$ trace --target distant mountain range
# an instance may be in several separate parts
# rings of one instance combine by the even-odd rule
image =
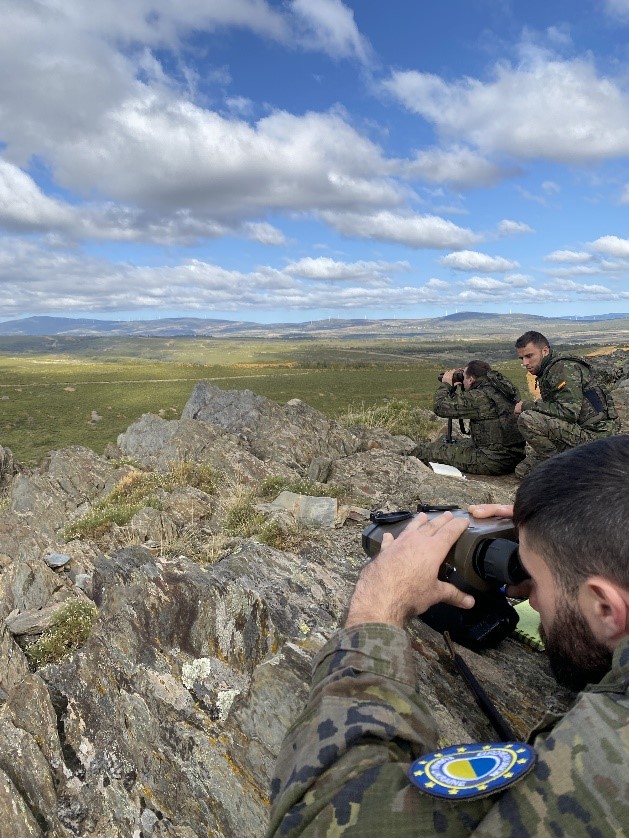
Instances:
[[[513,314],[497,314],[482,312],[459,312],[441,317],[421,319],[329,319],[296,323],[261,324],[247,321],[201,318],[171,318],[125,321],[38,316],[0,322],[0,336],[102,336],[153,337],[196,336],[209,338],[244,337],[257,338],[300,339],[320,337],[430,337],[446,333],[450,336],[456,333],[474,335],[479,334],[524,331],[532,327],[542,330],[563,332],[568,324],[600,324],[604,331],[606,321],[622,321],[629,318],[629,313],[614,313],[573,317],[544,317],[537,315]]]

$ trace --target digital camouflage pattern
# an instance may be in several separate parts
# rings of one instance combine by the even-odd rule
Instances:
[[[530,447],[531,457],[537,462],[582,443],[620,432],[620,423],[610,393],[603,387],[595,382],[590,365],[578,356],[562,355],[551,352],[543,361],[536,381],[540,396],[539,400],[524,400],[518,423],[519,430]],[[525,469],[526,464],[521,464],[520,473]]]
[[[268,836],[327,836],[369,838],[388,836],[470,836],[561,836],[600,838],[627,836],[629,812],[629,636],[616,648],[611,671],[600,683],[580,694],[570,711],[562,717],[547,717],[530,739],[539,757],[533,772],[506,791],[477,801],[444,802],[424,795],[407,781],[407,768],[414,759],[437,748],[437,728],[426,705],[416,690],[413,657],[409,637],[401,630],[388,625],[368,624],[337,632],[315,659],[312,689],[306,709],[287,734],[279,756],[272,786],[271,821]]]
[[[524,441],[518,429],[514,409],[515,404],[519,399],[518,389],[499,372],[491,370],[489,374],[478,378],[468,391],[442,383],[435,393],[433,408],[437,415],[444,418],[467,419],[470,424],[470,439],[458,439],[454,442],[443,441],[419,443],[413,454],[424,462],[435,461],[455,466],[466,473],[497,475],[513,472],[515,466],[524,457]]]

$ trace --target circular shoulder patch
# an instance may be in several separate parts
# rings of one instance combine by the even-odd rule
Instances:
[[[422,791],[432,796],[454,800],[480,798],[502,790],[515,783],[530,772],[536,762],[536,751],[527,744],[515,742],[485,743],[451,746],[438,752],[425,755],[413,762],[408,771],[409,780]]]

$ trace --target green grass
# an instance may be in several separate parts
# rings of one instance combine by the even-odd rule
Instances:
[[[167,419],[178,419],[197,381],[208,380],[224,389],[247,389],[281,403],[297,397],[334,419],[396,402],[430,409],[439,371],[462,365],[473,357],[486,357],[522,388],[526,388],[524,374],[508,343],[487,341],[421,342],[417,340],[383,341],[299,341],[186,338],[0,338],[0,444],[11,449],[17,462],[35,466],[51,450],[79,444],[100,452],[144,412],[158,413]]]
[[[118,503],[109,503],[105,506],[98,506],[91,510],[76,521],[66,526],[63,533],[65,541],[69,541],[79,538],[88,538],[97,539],[105,533],[114,524],[120,527],[126,526],[141,509],[149,507],[160,508],[159,502],[155,498],[147,497],[142,501]]]
[[[42,634],[37,640],[26,647],[25,654],[32,669],[35,670],[49,663],[57,663],[77,649],[89,636],[93,622],[97,615],[97,609],[95,604],[77,599],[70,601],[59,610],[53,618],[51,627]]]

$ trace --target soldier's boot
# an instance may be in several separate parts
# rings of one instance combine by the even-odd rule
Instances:
[[[432,456],[431,452],[434,447],[434,444],[427,442],[419,442],[416,446],[410,453],[410,455],[415,457],[422,461],[427,462]]]
[[[521,479],[529,474],[548,457],[542,457],[532,454],[528,454],[521,462],[516,465],[514,472],[516,477]]]
[[[522,478],[528,474],[543,461],[564,450],[565,446],[560,441],[560,432],[567,423],[533,410],[521,412],[518,422],[518,427],[526,442],[525,452],[526,456],[515,468],[515,477]]]
[[[539,440],[535,440],[538,444],[535,448],[527,441],[525,448],[525,457],[521,462],[516,465],[514,470],[515,476],[521,479],[527,475],[542,462],[557,453],[556,449],[549,446],[548,450],[544,450],[544,442],[542,439],[542,445],[539,446]],[[541,446],[542,450],[538,450]]]

